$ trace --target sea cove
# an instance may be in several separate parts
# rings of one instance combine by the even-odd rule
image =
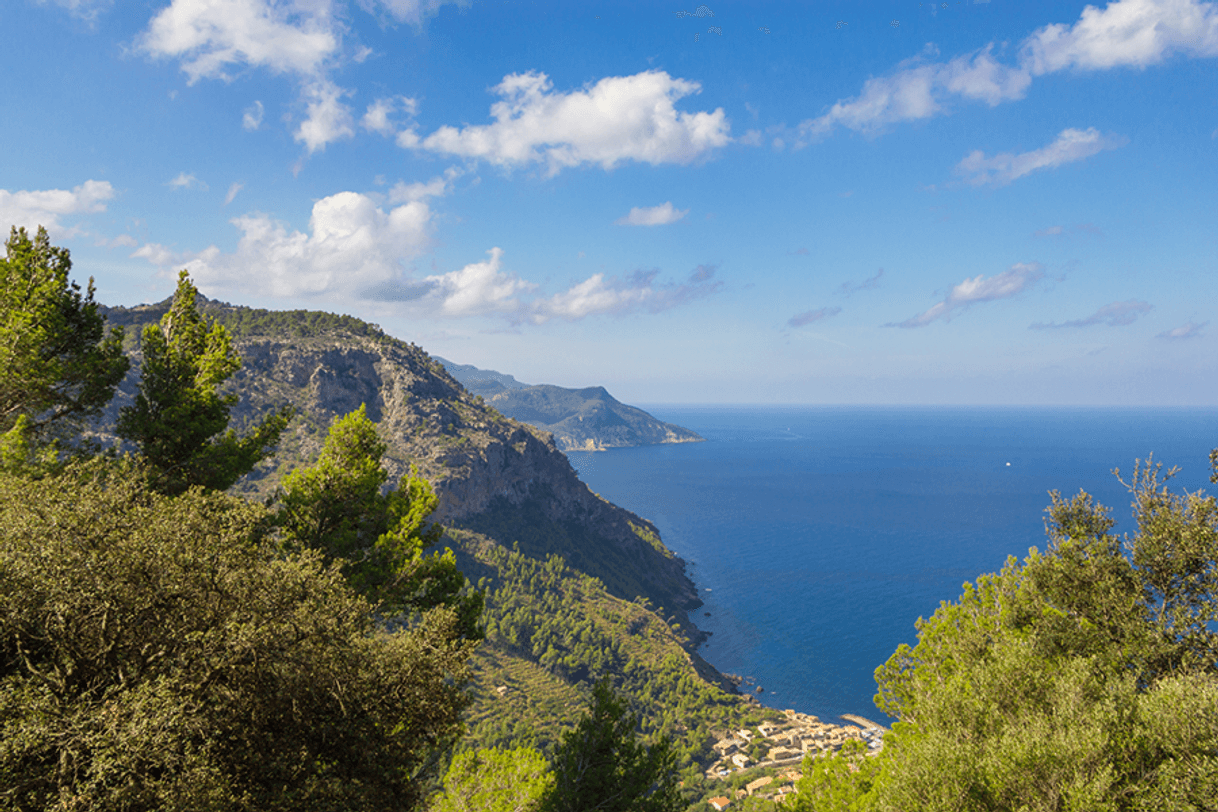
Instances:
[[[643,405],[654,417],[696,431],[708,442],[567,453],[582,479],[600,495],[656,523],[666,544],[684,558],[706,604],[694,614],[699,628],[712,634],[700,653],[721,671],[752,677],[764,704],[832,718],[847,712],[884,720],[872,704],[874,671],[901,642],[915,643],[914,621],[960,595],[962,582],[1000,568],[1008,555],[1024,556],[1030,546],[1044,547],[1043,513],[1051,488],[1070,496],[1082,487],[1112,509],[1118,532],[1129,530],[1129,496],[1110,470],[1130,474],[1134,461],[1153,452],[1155,460],[1181,467],[1175,488],[1209,489],[1208,452],[1218,444],[1218,408],[768,407]]]

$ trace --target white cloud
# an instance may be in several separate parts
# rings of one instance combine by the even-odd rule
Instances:
[[[333,298],[364,299],[410,299],[426,293],[403,275],[403,263],[429,250],[431,213],[426,203],[414,201],[384,211],[369,197],[353,192],[342,192],[319,200],[313,207],[308,234],[292,230],[262,213],[249,214],[230,221],[243,233],[235,252],[227,254],[212,246],[199,253],[178,254],[159,244],[147,244],[134,253],[163,268],[188,267],[201,287],[276,296],[302,296],[325,295]]]
[[[137,42],[140,48],[154,57],[178,58],[191,85],[202,78],[230,79],[229,69],[240,66],[263,67],[276,72],[311,76],[319,74],[325,62],[337,53],[340,43],[328,0],[174,0],[171,4],[156,15]]]
[[[858,97],[838,101],[822,116],[802,122],[798,129],[797,147],[822,138],[839,125],[870,135],[877,134],[892,123],[928,118],[942,111],[949,96],[960,96],[994,106],[1004,101],[1022,98],[1031,80],[1025,71],[999,64],[992,56],[992,45],[945,63],[926,63],[925,58],[938,54],[931,45],[921,55],[900,64],[893,75],[868,79]]]
[[[1133,323],[1137,318],[1153,309],[1153,305],[1141,300],[1129,300],[1122,302],[1114,302],[1100,308],[1090,316],[1080,319],[1059,323],[1037,323],[1030,325],[1030,329],[1045,329],[1086,327],[1101,324],[1111,327],[1126,326]]]
[[[800,327],[837,315],[843,310],[839,307],[824,307],[816,310],[807,311],[794,316],[786,323],[791,327]]]
[[[527,319],[538,325],[551,319],[578,320],[592,315],[609,314],[621,315],[639,311],[656,313],[711,294],[720,287],[720,283],[709,281],[714,272],[712,266],[698,266],[688,283],[656,284],[657,271],[636,272],[625,279],[608,278],[598,273],[564,291],[547,298],[533,301],[528,306],[526,313]]]
[[[927,310],[902,322],[884,325],[906,328],[923,327],[937,320],[951,321],[954,312],[979,303],[1009,298],[1018,294],[1044,277],[1042,266],[1038,262],[1016,264],[1006,271],[988,278],[981,275],[964,281],[953,287],[944,299]]]
[[[432,295],[440,299],[440,310],[444,315],[455,316],[483,315],[489,313],[517,313],[521,306],[517,295],[536,289],[536,285],[500,271],[503,250],[495,246],[488,252],[490,259],[484,262],[469,264],[459,270],[441,275],[427,277],[425,281],[433,286]]]
[[[468,8],[471,0],[360,0],[360,6],[371,13],[382,9],[398,22],[405,22],[417,27],[422,25],[426,20],[438,14],[440,8],[445,5],[451,4],[461,8]]]
[[[195,175],[187,173],[184,171],[168,182],[167,185],[174,189],[197,189],[205,192],[209,188],[207,184],[199,180]]]
[[[61,217],[101,212],[106,210],[106,202],[116,196],[110,182],[89,180],[71,190],[52,189],[48,190],[28,190],[11,192],[0,188],[0,226],[6,229],[13,226],[22,227],[32,231],[39,226],[45,226],[51,235],[61,237],[70,237],[83,232],[80,228],[64,226],[61,222]]]
[[[1218,55],[1218,5],[1196,0],[1123,0],[1107,4],[1103,10],[1091,5],[1085,7],[1078,21],[1071,26],[1057,24],[1045,26],[1025,40],[1021,49],[1021,62],[1034,76],[1071,68],[1097,70],[1126,66],[1143,68],[1160,62],[1176,52],[1195,57],[1210,57]]]
[[[262,101],[256,100],[252,105],[244,110],[243,114],[242,125],[245,130],[250,131],[255,131],[259,129],[262,123],[264,115],[264,107]]]
[[[688,214],[689,210],[676,210],[670,201],[662,205],[648,208],[632,207],[629,213],[615,221],[615,225],[648,226],[665,225],[681,220]]]
[[[1057,236],[1064,233],[1063,227],[1059,225],[1056,225],[1035,231],[1033,236]]]
[[[1086,130],[1070,129],[1063,130],[1054,142],[1040,149],[1018,154],[1001,153],[987,159],[981,150],[974,151],[960,162],[955,169],[956,174],[964,176],[965,181],[972,185],[986,185],[1001,186],[1037,170],[1053,168],[1088,158],[1104,150],[1117,148],[1127,142],[1123,138],[1102,135],[1095,127]]]
[[[1184,325],[1158,334],[1156,337],[1167,340],[1184,340],[1201,337],[1203,329],[1209,322],[1197,323],[1190,321]]]
[[[1197,0],[1117,0],[1101,10],[1088,4],[1074,25],[1058,24],[1043,26],[1021,43],[1017,66],[1002,65],[992,57],[993,44],[945,63],[927,63],[927,58],[938,55],[931,45],[921,55],[898,65],[892,74],[867,80],[858,96],[836,102],[827,113],[799,124],[796,147],[822,138],[840,125],[872,136],[894,123],[927,118],[945,111],[949,100],[957,97],[993,105],[1022,98],[1034,77],[1070,68],[1089,70],[1151,66],[1176,53],[1194,57],[1218,56],[1218,5]]]
[[[402,146],[485,160],[506,167],[542,162],[552,176],[564,168],[592,162],[608,170],[624,161],[687,164],[730,142],[729,126],[722,108],[709,112],[686,113],[675,110],[675,101],[701,91],[698,83],[674,78],[662,71],[648,71],[630,76],[608,77],[588,87],[568,93],[554,92],[546,74],[535,72],[508,75],[493,91],[502,99],[491,106],[494,124],[468,126],[460,129],[446,125],[422,140],[412,129],[399,134],[398,143]]]
[[[400,181],[391,188],[388,195],[388,200],[392,204],[425,200],[430,197],[438,197],[446,195],[451,190],[453,181],[464,174],[463,170],[454,166],[447,169],[441,176],[437,176],[426,182],[416,182],[408,184]]]
[[[400,109],[411,117],[417,112],[418,104],[416,99],[402,96],[377,99],[368,106],[366,113],[361,120],[361,124],[365,129],[387,136],[392,134],[396,128],[389,117]]]
[[[304,144],[309,155],[324,148],[328,144],[355,134],[351,111],[340,99],[349,93],[328,78],[327,72],[341,53],[341,24],[337,21],[334,0],[175,0],[155,16],[137,41],[137,47],[153,57],[178,59],[190,85],[206,77],[231,81],[235,69],[249,67],[295,76],[301,83],[301,99],[306,106],[305,117],[294,133],[295,140]],[[243,114],[243,127],[252,130],[260,127],[264,111],[261,102],[257,102]]]
[[[244,184],[238,182],[234,182],[230,186],[226,195],[224,203],[225,206],[229,205],[235,198],[240,191],[244,188]]]
[[[309,154],[324,149],[326,145],[340,139],[351,138],[354,134],[354,122],[349,108],[339,100],[349,93],[328,80],[320,80],[306,85],[302,94],[307,101],[307,115],[294,134],[294,140],[304,143]]]

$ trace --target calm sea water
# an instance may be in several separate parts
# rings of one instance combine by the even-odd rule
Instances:
[[[1136,457],[1181,466],[1177,487],[1210,489],[1208,452],[1218,444],[1218,409],[943,408],[821,407],[782,408],[645,406],[655,417],[698,431],[708,442],[567,454],[583,481],[602,496],[655,522],[668,546],[685,559],[706,605],[693,614],[700,629],[713,633],[701,654],[721,671],[752,677],[765,690],[759,697],[766,705],[832,717],[847,713],[883,718],[873,704],[875,670],[901,642],[916,643],[915,618],[931,616],[941,601],[958,598],[963,582],[1000,568],[1008,555],[1025,556],[1030,546],[1045,547],[1043,515],[1051,488],[1070,496],[1083,488],[1112,508],[1120,531],[1131,530],[1129,494],[1110,473],[1114,467],[1129,475]]]

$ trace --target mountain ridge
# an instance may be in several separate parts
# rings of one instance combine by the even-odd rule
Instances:
[[[617,447],[704,441],[702,437],[688,429],[658,420],[644,410],[619,402],[602,385],[575,389],[546,384],[533,385],[521,383],[511,375],[459,364],[437,357],[451,375],[473,393],[483,397],[487,403],[506,416],[553,434],[560,449],[564,451],[601,451]]]

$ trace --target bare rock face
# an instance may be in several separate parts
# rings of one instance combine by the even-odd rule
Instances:
[[[233,416],[238,424],[287,402],[302,412],[276,457],[252,486],[265,491],[284,457],[305,462],[315,457],[332,420],[364,405],[389,447],[384,463],[394,479],[409,473],[412,467],[432,484],[441,502],[433,518],[445,525],[474,527],[507,546],[518,540],[527,549],[528,539],[500,538],[492,516],[526,505],[567,535],[565,552],[569,560],[585,562],[581,569],[604,580],[610,588],[624,577],[645,587],[641,594],[659,605],[682,611],[699,605],[696,589],[684,574],[684,562],[662,546],[653,524],[592,494],[548,433],[504,417],[467,391],[419,348],[390,339],[349,336],[287,343],[265,338],[246,338],[236,343],[244,364],[230,385],[241,397]],[[606,546],[603,550],[569,549],[578,543]]]

